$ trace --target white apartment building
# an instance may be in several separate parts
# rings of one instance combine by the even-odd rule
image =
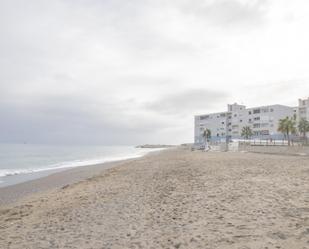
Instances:
[[[298,120],[302,119],[303,118],[309,121],[309,98],[305,99],[299,99],[298,102],[297,114]]]
[[[204,141],[203,132],[206,128],[211,130],[212,140],[219,140],[224,139],[227,137],[236,139],[241,138],[241,131],[244,126],[250,126],[254,134],[253,137],[258,138],[267,139],[271,138],[276,139],[282,139],[283,135],[277,131],[279,122],[279,120],[288,116],[293,117],[297,112],[298,108],[281,105],[273,105],[250,108],[246,108],[246,106],[235,103],[235,104],[228,105],[227,111],[223,112],[201,115],[195,116],[195,123],[194,140],[195,144],[202,144]],[[309,106],[309,99],[301,103],[306,103],[306,112],[308,116]]]

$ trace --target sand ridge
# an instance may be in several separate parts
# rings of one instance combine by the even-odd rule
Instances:
[[[220,248],[251,249],[290,248],[302,249],[309,248],[309,158],[301,157],[240,153],[211,153],[195,152],[179,149],[173,149],[124,163],[117,167],[105,170],[102,174],[60,189],[33,196],[13,207],[1,208],[0,213],[0,248],[136,248],[201,248],[205,249]]]

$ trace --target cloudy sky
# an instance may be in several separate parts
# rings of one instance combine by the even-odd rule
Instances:
[[[0,0],[0,142],[103,144],[176,143],[193,141],[193,115],[225,110],[228,103],[242,103],[250,107],[278,103],[297,106],[297,98],[309,97],[309,1],[303,0],[149,0]]]

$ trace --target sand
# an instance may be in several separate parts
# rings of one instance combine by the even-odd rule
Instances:
[[[173,149],[120,164],[104,171],[99,175],[64,187],[30,195],[24,201],[0,207],[0,248],[164,248],[195,248],[211,249],[215,248],[260,249],[272,248],[301,249],[309,248],[309,157],[304,157],[240,153],[214,153],[195,152],[179,149]]]
[[[101,173],[103,170],[111,168],[116,166],[124,162],[128,162],[135,159],[127,159],[129,160],[124,160],[93,165],[89,165],[84,167],[78,167],[60,171],[55,173],[54,174],[52,170],[49,175],[33,180],[28,181],[13,185],[0,188],[0,207],[6,204],[13,203],[32,194],[63,187],[64,186],[83,180]]]

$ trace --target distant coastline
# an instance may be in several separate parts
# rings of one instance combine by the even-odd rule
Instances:
[[[176,147],[176,145],[172,145],[156,144],[145,144],[143,145],[138,145],[134,148],[152,148],[150,149],[159,148],[167,148]]]

